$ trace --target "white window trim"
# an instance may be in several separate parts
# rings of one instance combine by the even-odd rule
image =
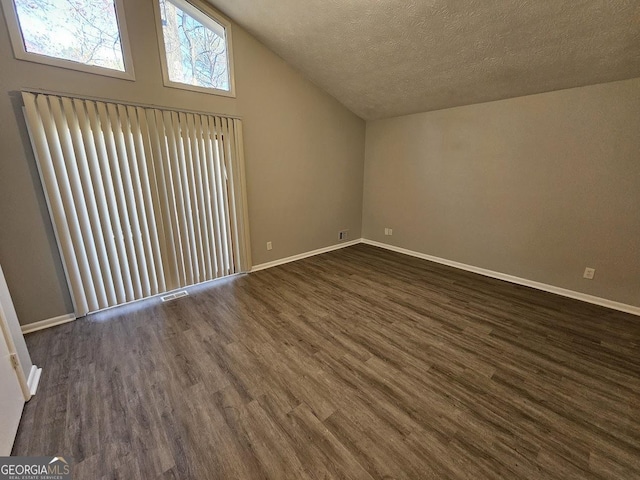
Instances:
[[[215,88],[203,87],[172,81],[169,78],[169,74],[165,43],[163,32],[162,19],[158,0],[153,0],[156,22],[156,27],[164,86],[214,95],[230,97],[236,98],[235,89],[234,60],[232,43],[231,22],[210,6],[198,1],[186,0],[181,0],[210,18],[224,27],[229,76],[229,91]]]
[[[89,65],[74,61],[51,57],[44,55],[27,51],[24,42],[15,4],[13,0],[0,0],[3,8],[15,58],[21,60],[89,73],[129,80],[135,80],[132,56],[124,12],[124,0],[114,0],[115,10],[123,56],[125,71],[121,71],[104,67]]]

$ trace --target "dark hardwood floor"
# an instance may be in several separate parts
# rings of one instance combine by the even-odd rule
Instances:
[[[103,312],[75,322],[26,336],[34,362],[44,369],[38,394],[26,405],[13,455],[68,455],[74,458],[75,479],[326,479],[330,478],[387,479],[640,479],[640,318],[364,245],[359,245],[196,289],[191,296],[163,304],[156,300]]]

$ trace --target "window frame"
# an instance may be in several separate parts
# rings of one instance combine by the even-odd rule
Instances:
[[[231,22],[225,17],[212,7],[203,2],[191,0],[165,0],[170,1],[180,8],[180,3],[185,3],[189,6],[198,10],[203,14],[219,24],[223,27],[225,34],[225,41],[227,53],[227,65],[229,76],[229,91],[212,87],[204,87],[183,83],[177,82],[170,80],[165,42],[159,0],[152,0],[156,19],[156,27],[161,65],[163,82],[166,87],[176,88],[214,95],[236,98],[235,87],[234,60],[232,42]]]
[[[135,77],[132,56],[124,12],[124,0],[113,0],[123,56],[124,71],[86,64],[78,62],[27,51],[14,0],[0,0],[2,5],[15,59],[88,73],[134,81]]]
[[[21,60],[88,73],[134,81],[135,77],[131,51],[124,11],[124,0],[113,0],[123,56],[124,71],[81,63],[76,61],[53,57],[42,54],[27,51],[16,7],[14,0],[0,0],[4,13],[9,34],[15,58]]]

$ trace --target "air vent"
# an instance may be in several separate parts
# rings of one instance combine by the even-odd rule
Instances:
[[[161,297],[162,302],[167,302],[179,298],[183,297],[188,296],[188,292],[183,290],[184,291],[181,291],[166,295]]]

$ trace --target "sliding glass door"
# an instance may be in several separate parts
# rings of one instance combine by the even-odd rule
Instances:
[[[25,92],[23,96],[28,127],[77,316],[91,312],[250,269],[241,120],[233,118]]]

